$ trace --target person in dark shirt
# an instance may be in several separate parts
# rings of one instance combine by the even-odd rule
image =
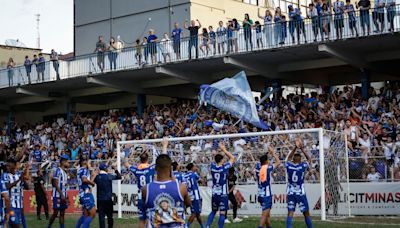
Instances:
[[[361,0],[357,3],[358,2],[355,2],[357,9],[360,9],[360,22],[363,32],[364,37],[365,35],[365,28],[367,28],[367,35],[369,35],[370,31],[370,17],[369,13],[371,5],[370,0]]]
[[[228,184],[228,189],[229,193],[228,198],[232,205],[233,213],[233,221],[234,223],[243,221],[239,218],[237,216],[238,203],[234,194],[235,187],[236,185],[237,177],[235,174],[235,169],[236,168],[232,167],[229,169]]]
[[[45,215],[47,221],[49,218],[49,213],[48,208],[47,197],[45,189],[44,184],[43,172],[40,166],[37,172],[37,175],[38,176],[34,177],[34,190],[36,198],[37,208],[37,219],[40,220],[41,220],[40,216],[42,206],[44,209]]]
[[[151,56],[151,60],[152,64],[155,64],[157,61],[156,57],[157,53],[157,47],[158,37],[154,34],[154,30],[152,29],[150,29],[149,32],[149,36],[147,37],[148,47]]]
[[[31,78],[30,76],[32,67],[32,63],[28,56],[25,56],[25,59],[24,64],[28,80],[28,83],[31,84]]]
[[[106,44],[105,44],[103,36],[99,36],[99,39],[97,43],[96,42],[96,47],[94,52],[97,53],[97,64],[101,71],[102,74],[104,70],[104,60],[105,56],[104,54],[106,50]]]
[[[188,30],[189,30],[190,35],[189,40],[189,45],[188,49],[189,53],[189,59],[191,59],[191,55],[192,47],[194,47],[195,48],[196,58],[198,58],[198,30],[202,27],[200,22],[197,18],[197,20],[192,20],[190,26],[187,25],[187,22],[184,23],[184,28]],[[197,27],[196,22],[197,21],[198,22],[198,26]]]
[[[94,181],[97,187],[97,202],[98,208],[97,208],[99,215],[99,222],[100,228],[105,228],[105,216],[107,216],[108,223],[108,227],[111,228],[113,227],[113,211],[112,188],[112,180],[120,180],[121,176],[119,172],[115,169],[115,174],[111,174],[107,173],[108,166],[103,163],[99,165],[100,173],[95,177]]]

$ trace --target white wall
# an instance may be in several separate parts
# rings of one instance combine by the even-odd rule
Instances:
[[[150,28],[155,29],[157,36],[161,37],[165,31],[167,33],[176,21],[183,23],[186,19],[190,18],[190,0],[170,0],[171,4],[171,12],[169,9],[169,0],[75,0],[75,54],[78,55],[93,53],[99,35],[103,35],[106,43],[109,41],[110,36],[116,37],[120,35],[122,40],[131,45],[137,39],[147,35]],[[151,17],[151,21],[147,20]]]

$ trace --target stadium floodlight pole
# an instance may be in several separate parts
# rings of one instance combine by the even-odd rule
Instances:
[[[347,134],[344,134],[345,144],[345,151],[346,167],[346,171],[347,193],[346,195],[347,199],[346,199],[348,206],[348,215],[350,218],[351,214],[351,206],[349,198],[350,196],[350,191],[349,174],[349,159],[347,139]]]
[[[321,214],[321,220],[324,221],[326,220],[326,209],[325,190],[325,172],[324,153],[324,147],[323,143],[324,139],[323,136],[324,132],[323,128],[319,128],[318,132],[319,140],[319,154],[320,174],[320,202],[321,208],[320,206]]]
[[[118,180],[117,185],[117,194],[118,212],[118,218],[122,218],[122,203],[121,186],[121,181],[123,180]],[[117,142],[117,169],[121,174],[121,167],[120,152],[121,146],[119,142]]]

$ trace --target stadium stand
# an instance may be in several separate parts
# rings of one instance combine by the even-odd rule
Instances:
[[[61,155],[67,154],[71,163],[71,188],[76,188],[77,182],[75,176],[79,158],[88,157],[92,162],[92,168],[104,160],[115,167],[116,140],[147,139],[165,137],[174,137],[258,131],[258,129],[244,124],[232,125],[238,120],[207,105],[199,108],[196,100],[187,100],[168,105],[147,106],[142,118],[133,109],[77,114],[69,125],[63,117],[54,117],[36,124],[15,123],[10,129],[5,123],[1,128],[0,147],[0,155],[2,159],[13,157],[22,163],[31,161],[33,171],[40,166],[56,167]],[[369,99],[362,99],[360,87],[345,86],[342,90],[337,89],[331,93],[321,91],[308,94],[292,94],[272,100],[268,99],[258,106],[259,115],[267,124],[270,131],[322,127],[328,130],[343,131],[349,136],[349,157],[350,181],[400,181],[400,162],[398,149],[400,145],[400,135],[398,131],[400,119],[400,88],[398,83],[388,83],[379,90],[369,89]],[[257,159],[257,153],[266,148],[268,139],[248,138],[233,142],[234,152],[245,151],[255,147],[260,149],[246,154],[238,167],[239,183],[254,183],[253,167]],[[196,156],[201,152],[212,153],[213,141],[199,142],[192,145],[177,145],[171,150],[181,155],[181,163],[195,162],[201,165],[200,173],[206,184],[210,156]],[[285,168],[280,167],[273,174],[273,182],[285,181]],[[316,162],[306,178],[308,182],[318,181],[319,176]],[[317,142],[308,139],[307,149],[316,159],[318,155]],[[283,160],[289,151],[283,149],[278,152]],[[134,177],[125,178],[125,183],[135,182]],[[286,139],[282,139],[279,143],[284,144]],[[275,146],[279,149],[279,144]]]

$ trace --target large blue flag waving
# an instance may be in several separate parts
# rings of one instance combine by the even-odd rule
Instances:
[[[268,129],[267,128],[264,122],[260,120],[257,111],[255,102],[245,73],[242,71],[236,75],[232,78],[225,78],[217,82],[210,85],[202,85],[200,88],[200,103],[202,104],[207,103],[234,116],[239,119],[252,124],[257,127],[264,129]]]

